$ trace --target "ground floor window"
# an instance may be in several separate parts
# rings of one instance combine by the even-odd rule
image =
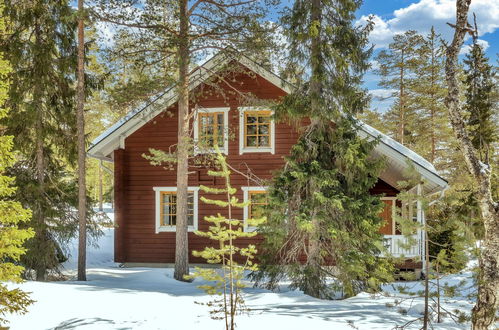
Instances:
[[[177,215],[177,187],[154,187],[156,208],[155,212],[156,214],[156,233],[164,231],[176,231]],[[188,230],[191,231],[197,230],[198,222],[198,193],[199,187],[188,187]]]
[[[259,218],[265,215],[264,212],[264,207],[268,204],[268,200],[267,187],[243,187],[244,201],[251,201],[250,205],[246,206],[244,209],[244,231],[254,231],[258,228],[247,225],[247,219],[254,218]]]

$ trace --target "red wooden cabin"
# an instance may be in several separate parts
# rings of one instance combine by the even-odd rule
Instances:
[[[175,210],[176,172],[152,165],[142,155],[148,153],[149,148],[167,150],[177,143],[177,108],[175,88],[170,88],[144,106],[129,113],[95,140],[87,153],[92,157],[114,163],[115,233],[115,261],[129,265],[174,263],[175,251]],[[269,109],[264,106],[250,106],[241,95],[251,93],[256,101],[278,100],[291,90],[290,86],[276,75],[247,58],[229,59],[221,55],[217,55],[193,71],[190,86],[197,99],[191,108],[196,109],[192,124],[194,140],[216,139],[231,166],[244,173],[251,173],[261,179],[269,179],[274,171],[284,166],[284,159],[299,136],[299,128],[292,124],[272,121]],[[384,195],[383,200],[386,206],[381,216],[388,222],[380,231],[386,236],[390,251],[395,255],[404,256],[409,260],[416,260],[423,253],[422,233],[417,234],[418,243],[410,249],[402,249],[397,243],[406,239],[397,233],[393,219],[395,197],[398,193],[397,182],[403,179],[403,172],[411,163],[425,180],[425,184],[414,188],[421,194],[432,194],[444,191],[448,183],[438,175],[433,165],[412,151],[367,125],[363,125],[358,134],[367,139],[382,137],[372,157],[386,157],[387,166],[371,193]],[[204,168],[193,168],[189,177],[190,204],[189,232],[189,249],[200,250],[210,242],[193,234],[194,230],[208,230],[208,224],[203,220],[205,216],[215,214],[218,210],[213,206],[201,203],[198,198],[204,193],[199,190],[199,185],[217,184]],[[232,177],[233,186],[237,188],[240,200],[252,200],[254,205],[264,202],[265,187],[254,183],[245,176],[235,173]],[[253,211],[250,207],[243,210],[236,210],[235,218],[247,219]],[[416,221],[424,222],[424,214],[420,205],[415,205]],[[421,262],[407,262],[405,268],[421,268]],[[238,69],[230,73],[226,72],[228,63],[235,64]],[[191,257],[192,264],[204,261]],[[225,76],[225,80],[216,79],[217,75]],[[255,230],[246,226],[245,230]]]

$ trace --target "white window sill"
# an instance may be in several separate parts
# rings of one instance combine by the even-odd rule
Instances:
[[[176,232],[176,226],[162,226],[157,229],[157,232]],[[192,226],[188,226],[188,232],[193,232],[197,230]]]
[[[258,228],[256,227],[252,227],[248,226],[244,228],[244,232],[256,232]]]
[[[194,151],[195,156],[196,155],[209,154],[215,154],[216,152],[214,148],[208,148],[204,149],[198,148],[196,147]],[[226,148],[219,148],[220,152],[223,154],[228,155],[227,151],[226,153]]]
[[[247,147],[242,149],[240,154],[249,153],[268,153],[275,154],[274,150],[275,149],[271,147],[261,148],[255,148]]]

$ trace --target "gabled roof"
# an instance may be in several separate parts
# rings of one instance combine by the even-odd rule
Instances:
[[[433,165],[418,154],[370,126],[364,123],[360,122],[359,136],[369,139],[379,138],[380,142],[376,147],[374,156],[388,158],[386,170],[382,173],[381,178],[392,186],[397,187],[397,182],[403,180],[403,171],[409,166],[408,162],[412,163],[416,169],[428,183],[425,190],[430,193],[447,188],[447,181],[440,176]],[[131,111],[94,140],[88,150],[88,155],[95,158],[112,161],[111,155],[115,149],[124,147],[124,139],[134,132],[177,101],[176,88],[173,86],[158,94],[137,108]],[[277,75],[263,67],[247,57],[242,55],[237,58],[229,57],[221,53],[216,55],[192,71],[190,77],[190,90],[194,89],[209,78],[231,60],[235,60],[248,69],[258,74],[271,83],[288,93],[292,92],[292,86]]]

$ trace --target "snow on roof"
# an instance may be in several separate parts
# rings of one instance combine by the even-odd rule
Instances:
[[[410,159],[421,166],[432,172],[437,173],[437,171],[432,163],[431,163],[415,152],[398,142],[371,126],[360,121],[361,129],[368,134],[376,138],[379,137],[381,142],[389,146]]]
[[[145,102],[136,108],[130,111],[102,133],[92,141],[89,150],[93,148],[96,145],[104,140],[124,124],[132,119],[152,104],[156,102],[163,96],[168,93],[168,91],[173,87],[171,87],[155,95]]]

